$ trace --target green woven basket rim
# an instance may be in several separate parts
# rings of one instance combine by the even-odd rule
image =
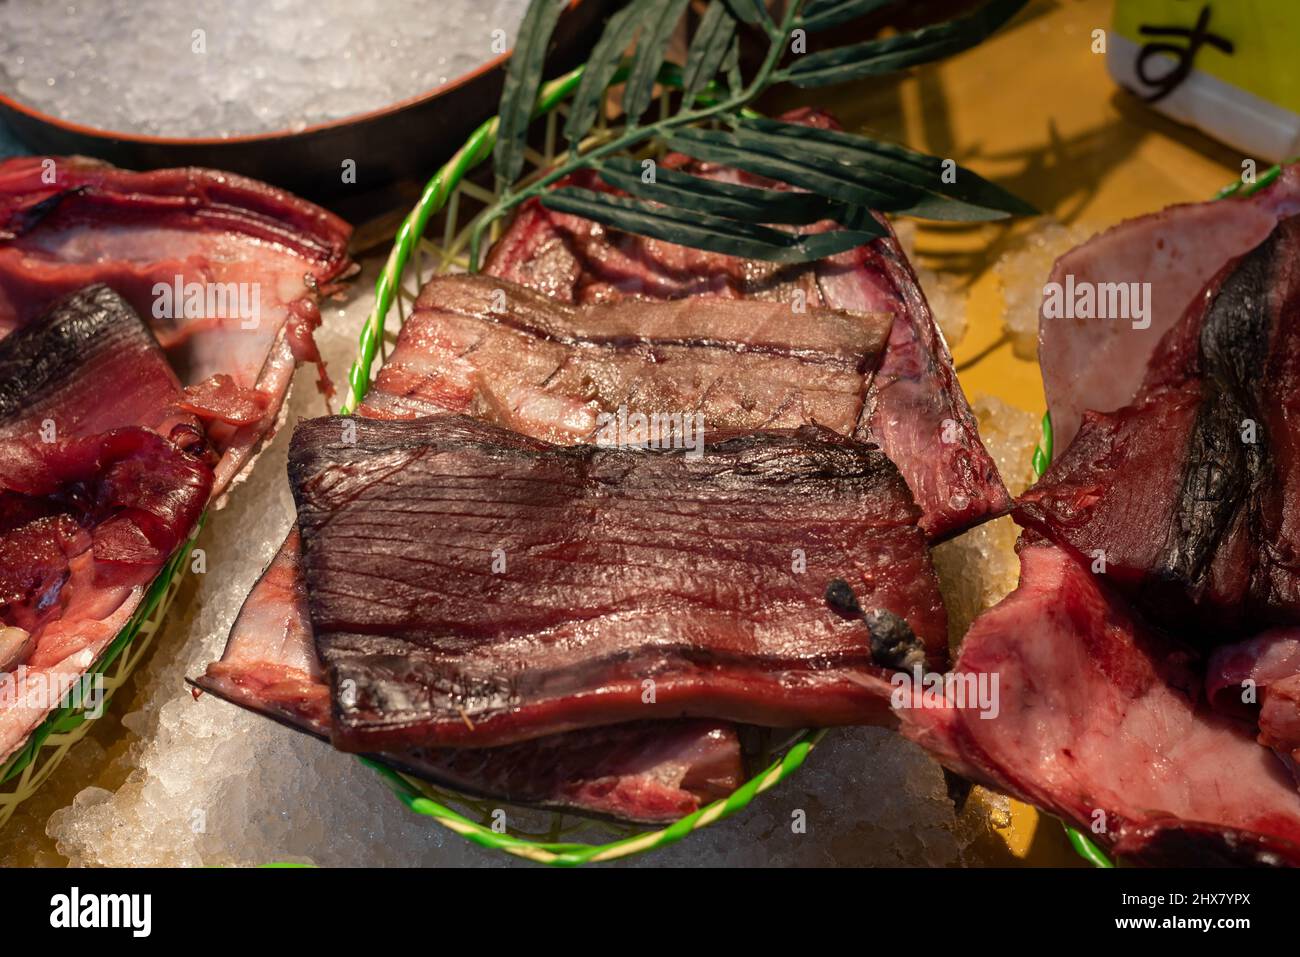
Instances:
[[[425,794],[417,782],[383,765],[366,758],[359,759],[376,770],[399,798],[414,812],[433,818],[442,825],[479,846],[508,853],[541,864],[564,867],[615,860],[674,844],[694,832],[726,818],[749,805],[756,796],[772,788],[798,769],[827,732],[824,728],[803,732],[784,754],[725,798],[720,799],[662,828],[640,832],[608,843],[598,844],[537,841],[498,831],[471,819]]]
[[[663,828],[637,832],[609,843],[567,843],[539,840],[499,831],[472,819],[431,796],[429,786],[365,757],[361,762],[375,769],[410,810],[431,818],[474,844],[552,866],[571,866],[626,857],[677,842],[689,834],[737,812],[798,769],[826,732],[821,729],[804,729],[784,753],[729,795]],[[479,126],[456,153],[428,181],[415,207],[404,219],[395,236],[394,245],[376,283],[376,303],[360,332],[356,359],[348,372],[348,391],[340,410],[345,415],[356,410],[367,392],[387,320],[397,298],[407,266],[431,219],[446,207],[468,174],[491,157],[496,140],[498,118],[494,116]],[[534,114],[535,118],[553,112],[573,93],[584,72],[582,66],[542,85]],[[670,65],[660,72],[661,83],[680,87],[680,70]]]
[[[205,511],[187,538],[176,550],[152,581],[134,613],[85,674],[91,677],[105,675],[115,662],[132,648],[143,627],[156,613],[165,614],[170,591],[197,540],[207,517]],[[51,735],[66,734],[84,726],[94,719],[90,718],[82,705],[70,702],[55,709],[43,720],[20,747],[0,767],[0,785],[8,784],[39,758]],[[103,703],[103,713],[107,714],[112,692]],[[121,675],[123,679],[133,671],[136,662]]]

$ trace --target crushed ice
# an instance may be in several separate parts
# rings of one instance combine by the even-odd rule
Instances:
[[[167,136],[230,136],[300,128],[370,111],[430,91],[484,63],[511,45],[528,0],[211,0],[180,4],[170,0],[90,0],[53,4],[38,0],[10,0],[0,4],[0,90],[39,110],[70,121],[114,131]]]
[[[994,265],[1002,290],[1004,305],[1004,328],[1011,340],[1015,354],[1022,359],[1036,361],[1039,312],[1043,288],[1057,258],[1087,240],[1093,231],[1078,225],[1065,225],[1046,217],[1040,217],[1031,224]]]

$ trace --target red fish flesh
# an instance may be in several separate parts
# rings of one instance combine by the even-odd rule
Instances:
[[[700,716],[782,727],[872,722],[882,712],[861,684],[880,670],[873,660],[878,628],[907,636],[932,665],[946,657],[946,618],[915,507],[898,472],[880,451],[817,428],[710,438],[701,456],[551,445],[457,415],[403,421],[325,418],[299,424],[290,448],[290,473],[302,536],[304,575],[316,645],[329,676],[333,700],[332,741],[345,750],[373,751],[416,746],[495,746],[577,728],[655,717]],[[828,605],[828,587],[839,584],[879,617],[873,625]]]
[[[696,415],[707,428],[754,429],[818,424],[847,435],[857,429],[869,383],[890,328],[890,317],[812,309],[794,324],[785,305],[722,300],[696,300],[571,308],[502,280],[478,275],[435,278],[423,289],[362,413],[394,419],[443,411],[467,413],[535,437],[568,444],[596,440],[606,415],[673,416]]]
[[[464,793],[479,794],[520,804],[567,809],[641,823],[664,823],[675,821],[731,794],[744,780],[740,746],[734,726],[718,722],[685,719],[676,721],[647,721],[584,729],[493,748],[414,749],[383,756],[390,764]]]
[[[1156,347],[1225,265],[1264,242],[1280,220],[1300,213],[1300,167],[1287,167],[1279,180],[1253,197],[1178,205],[1113,226],[1059,258],[1047,280],[1064,288],[1070,276],[1076,287],[1103,288],[1106,284],[1150,282],[1150,314],[1136,328],[1131,320],[1101,316],[1040,318],[1038,353],[1058,457],[1069,447],[1087,411],[1113,412],[1129,404],[1139,390]]]
[[[148,321],[184,385],[200,388],[191,407],[211,422],[210,437],[224,455],[216,470],[216,493],[226,488],[275,425],[297,361],[318,361],[310,331],[319,323],[318,300],[352,267],[345,251],[351,229],[334,215],[284,192],[242,177],[198,168],[132,172],[80,158],[21,157],[0,162],[0,336],[29,323],[64,295],[94,283],[107,283]],[[239,391],[243,412],[235,419],[204,406],[202,397],[220,389]],[[262,413],[252,421],[249,402]]]
[[[1300,624],[1300,510],[1300,440],[1293,425],[1300,413],[1300,325],[1291,320],[1300,312],[1300,216],[1281,222],[1264,242],[1226,268],[1163,341],[1132,404],[1111,414],[1088,413],[1074,442],[1017,505],[1016,521],[1097,563],[1111,581],[1134,597],[1161,625],[1196,633],[1211,644],[1248,636],[1272,624]]]
[[[10,755],[96,659],[133,613],[151,581],[196,524],[209,497],[214,475],[199,421],[179,409],[182,392],[151,332],[117,295],[102,285],[77,293],[0,342],[0,636],[0,760]]]
[[[372,755],[380,761],[461,792],[523,804],[575,809],[632,821],[659,822],[676,819],[732,792],[742,781],[741,748],[734,728],[713,721],[679,721],[610,726],[545,737],[505,747],[485,749],[416,749]],[[251,592],[236,621],[221,661],[212,663],[195,685],[220,697],[326,740],[330,737],[329,688],[317,656],[306,606],[305,585],[299,570],[300,544],[296,528]]]
[[[1205,700],[1192,651],[1143,625],[1089,568],[1061,548],[1038,542],[1021,545],[1022,577],[1018,590],[978,619],[964,640],[947,697],[920,698],[899,686],[887,690],[902,706],[894,708],[903,731],[955,772],[1036,805],[1071,822],[1116,854],[1144,863],[1173,865],[1276,864],[1300,865],[1300,795],[1274,755],[1256,744],[1245,724],[1215,712]],[[956,688],[972,688],[981,676],[997,679],[990,708],[967,690],[963,701]]]
[[[628,298],[660,300],[700,297],[763,299],[894,318],[889,340],[865,401],[869,434],[899,467],[923,513],[922,526],[932,541],[946,538],[1006,511],[1012,504],[994,464],[979,438],[976,422],[955,375],[950,354],[912,270],[893,232],[865,246],[808,265],[784,266],[729,257],[623,233],[572,215],[549,211],[535,199],[521,206],[508,229],[490,250],[484,272],[531,288],[566,303],[612,302]],[[760,180],[730,169],[671,155],[664,163],[700,175],[755,184]],[[583,173],[558,184],[617,193],[593,173]],[[802,111],[786,119],[816,125],[835,126],[825,113]]]
[[[475,396],[456,385],[467,352],[486,373],[502,364],[485,361],[494,343],[476,342],[472,348],[449,349],[443,323],[460,317],[433,307],[460,302],[474,308],[461,309],[507,342],[498,353],[503,363],[520,360],[511,350],[522,338],[525,361],[545,361],[547,349],[573,356],[597,351],[603,359],[571,362],[608,383],[612,370],[636,370],[650,357],[660,372],[672,356],[680,357],[678,381],[685,390],[702,367],[697,352],[720,356],[718,363],[748,362],[758,372],[796,362],[807,392],[813,392],[806,345],[827,365],[846,369],[824,373],[841,377],[847,385],[848,430],[861,403],[859,365],[871,364],[872,328],[867,317],[827,315],[824,327],[832,335],[812,344],[807,334],[786,335],[779,342],[799,358],[776,356],[747,305],[719,302],[704,312],[715,319],[744,309],[730,324],[737,343],[715,341],[724,322],[716,321],[690,346],[669,339],[692,336],[700,321],[679,306],[629,305],[664,318],[640,317],[637,330],[664,329],[659,342],[637,335],[634,344],[611,340],[605,328],[601,345],[572,340],[574,311],[539,302],[529,290],[513,290],[505,303],[527,305],[531,336],[491,317],[481,317],[484,290],[493,301],[502,281],[450,276],[427,287],[359,412],[382,419],[472,407],[518,428],[540,429],[541,415],[525,423],[503,403],[482,401],[494,381],[521,388],[526,380],[511,370],[489,379],[483,374]],[[740,786],[741,756],[736,728],[714,722],[658,722],[554,735],[484,752],[413,750],[376,755],[385,762],[463,791],[530,804],[568,807],[640,821],[672,820]],[[196,684],[227,699],[328,739],[328,689],[320,673],[298,565],[298,538],[295,530],[246,601],[221,661],[213,663]],[[652,382],[642,390],[625,390],[623,396],[634,410],[657,388],[651,408],[693,408],[679,393],[671,397]],[[565,378],[549,367],[538,378],[553,397]],[[586,433],[554,429],[541,434],[564,441],[578,441]],[[766,399],[770,414],[754,402],[764,420],[778,414],[783,402]],[[719,418],[734,425],[737,411],[721,406]],[[554,325],[567,317],[571,325],[561,337]],[[522,766],[539,772],[535,781],[515,770]],[[876,348],[888,328],[877,322]],[[552,765],[563,774],[539,773]],[[539,396],[527,405],[537,410]]]

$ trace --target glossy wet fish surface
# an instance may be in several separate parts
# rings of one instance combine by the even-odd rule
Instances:
[[[291,446],[290,475],[298,506],[308,600],[317,648],[331,681],[334,744],[352,751],[416,745],[496,745],[561,731],[648,717],[715,717],[769,725],[872,723],[881,711],[865,688],[881,678],[867,624],[837,613],[827,602],[827,588],[835,579],[849,583],[862,606],[900,618],[935,663],[946,655],[946,619],[915,508],[897,471],[880,451],[817,429],[712,437],[699,459],[680,453],[551,446],[465,417],[439,416],[400,423],[328,418],[300,423]]]

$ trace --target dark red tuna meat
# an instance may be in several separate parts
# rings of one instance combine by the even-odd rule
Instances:
[[[202,428],[194,417],[179,410],[181,391],[150,331],[120,297],[101,285],[67,297],[45,314],[0,341],[0,693],[0,761],[11,754],[97,658],[137,608],[148,585],[195,526],[208,500],[214,477]]]
[[[442,411],[466,413],[538,438],[561,443],[602,442],[602,430],[612,439],[629,438],[626,416],[654,417],[654,434],[679,443],[697,430],[780,428],[814,423],[847,435],[857,430],[873,373],[890,330],[891,317],[812,308],[795,323],[783,304],[707,299],[569,307],[506,281],[484,276],[437,277],[424,288],[361,411],[365,415],[396,419]]]
[[[685,720],[645,722],[588,729],[538,738],[505,747],[478,749],[412,749],[370,755],[374,759],[463,793],[517,803],[575,810],[646,823],[674,820],[734,791],[743,779],[740,745],[735,728],[718,722]],[[222,659],[212,663],[194,684],[224,699],[326,740],[330,737],[329,688],[317,656],[306,605],[305,586],[299,570],[300,540],[295,528],[248,597],[234,625]]]
[[[695,297],[762,299],[894,318],[890,337],[866,399],[865,437],[878,443],[898,466],[923,513],[922,526],[932,540],[944,539],[1007,511],[1011,503],[993,461],[979,439],[976,422],[954,372],[952,358],[915,275],[888,223],[881,219],[889,234],[862,247],[806,265],[777,265],[706,252],[620,232],[579,217],[548,210],[535,200],[523,204],[486,259],[484,273],[530,287],[564,303],[605,303],[628,299],[668,300]],[[674,155],[663,162],[702,176],[761,184],[757,178],[727,168]],[[592,173],[581,173],[556,185],[617,192]],[[814,125],[837,126],[825,113],[804,111],[787,119]]]
[[[295,431],[289,466],[303,544],[303,568],[316,645],[329,677],[333,701],[332,741],[347,751],[447,745],[495,746],[567,730],[643,719],[695,716],[787,727],[873,722],[883,714],[873,683],[883,673],[871,655],[878,630],[915,646],[916,660],[939,664],[946,656],[946,618],[915,507],[898,472],[879,450],[815,428],[711,438],[700,455],[554,446],[464,417],[439,416],[396,423],[333,417],[302,422]],[[847,614],[846,590],[868,618]]]
[[[200,386],[218,375],[230,378],[227,394],[239,392],[244,412],[260,401],[260,416],[242,415],[237,420],[196,405],[200,416],[210,421],[209,437],[223,455],[216,469],[216,490],[220,494],[239,473],[274,426],[298,361],[318,361],[310,331],[319,324],[318,297],[331,291],[352,267],[346,252],[351,228],[334,215],[280,190],[228,173],[194,168],[132,172],[82,158],[21,157],[0,161],[0,337],[30,322],[60,298],[93,283],[104,283],[120,295],[149,323],[184,386]]]

